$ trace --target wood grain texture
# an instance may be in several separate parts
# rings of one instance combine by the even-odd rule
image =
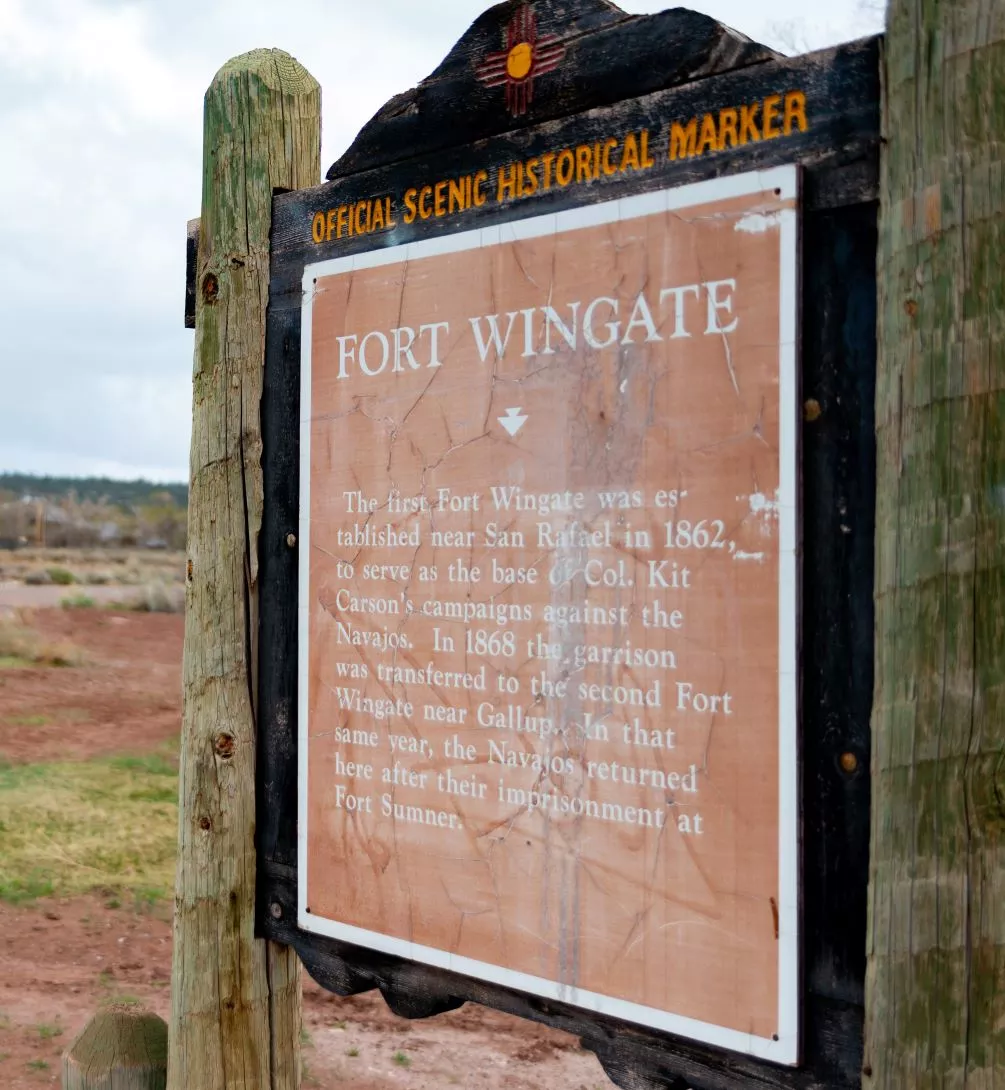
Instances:
[[[319,175],[320,93],[317,83],[293,58],[277,50],[257,50],[230,61],[214,78],[205,99],[203,196],[196,287],[196,322],[180,800],[179,851],[175,906],[169,1086],[174,1090],[290,1090],[299,1085],[300,975],[294,951],[255,939],[255,729],[254,696],[257,687],[258,538],[262,515],[260,399],[262,391],[272,198],[275,188],[291,189],[315,183]]]
[[[876,682],[873,721],[873,806],[869,907],[865,1087],[891,1089],[989,1087],[1005,1083],[1005,506],[1005,346],[1001,317],[1005,303],[1002,251],[1005,232],[1005,7],[985,0],[894,0],[889,10],[886,54],[881,228],[878,259],[880,351],[877,378]]]
[[[878,38],[870,38],[800,57],[767,62],[498,135],[494,135],[413,160],[367,168],[303,192],[285,194],[276,199],[273,230],[274,274],[279,267],[289,273],[281,288],[298,292],[304,263],[583,205],[654,189],[686,184],[737,172],[796,162],[805,168],[804,207],[811,210],[859,204],[876,199],[879,128]],[[655,164],[650,169],[598,178],[586,184],[538,190],[533,196],[500,204],[494,198],[499,170],[518,160],[647,128]],[[668,158],[671,124],[762,99],[765,95],[793,89],[805,92],[808,127],[785,138],[752,142],[685,158]],[[404,223],[402,197],[407,189],[484,169],[489,175],[487,203],[442,217]],[[314,243],[311,218],[318,212],[389,193],[396,199],[396,225],[392,230]]]
[[[64,1054],[62,1060],[63,1090],[165,1090],[166,1077],[168,1029],[163,1019],[152,1013],[135,1008],[111,1008],[99,1012],[89,1021]]]
[[[873,38],[798,58],[767,59],[660,89],[574,114],[528,115],[526,127],[483,130],[429,152],[374,143],[372,157],[339,166],[353,172],[305,192],[284,194],[275,200],[263,418],[265,506],[260,551],[262,588],[259,761],[259,928],[278,941],[294,943],[314,979],[339,995],[379,989],[393,1009],[408,1017],[426,1017],[471,1000],[575,1033],[597,1054],[616,1083],[628,1090],[749,1090],[847,1090],[860,1084],[869,821],[869,718],[872,694],[876,202],[879,131],[878,39]],[[453,974],[302,932],[296,927],[297,699],[297,530],[299,511],[299,398],[301,277],[305,263],[516,219],[783,162],[804,166],[802,388],[807,408],[801,438],[803,501],[801,786],[805,850],[803,864],[803,1063],[798,1069],[779,1068]],[[646,126],[663,153],[653,170],[540,193],[515,203],[490,203],[462,214],[399,225],[384,233],[313,243],[310,222],[317,211],[480,169],[491,172],[517,159]],[[665,156],[669,123],[791,88],[805,89],[811,128],[797,135],[672,161]],[[569,0],[563,8],[583,14],[599,37],[612,5]],[[389,119],[412,108],[403,98],[386,106]],[[857,761],[848,772],[842,762],[850,753]]]
[[[477,79],[476,70],[484,58],[502,47],[506,26],[522,0],[508,0],[482,13],[434,72],[416,87],[392,98],[361,131],[352,145],[326,173],[329,179],[421,156],[522,127],[526,127],[779,57],[773,50],[752,41],[706,15],[679,7],[649,16],[629,15],[608,0],[538,0],[534,7],[539,34],[556,37],[565,52],[557,69],[547,75],[547,93],[534,94],[526,113],[516,118],[508,111],[499,87],[486,87]]]

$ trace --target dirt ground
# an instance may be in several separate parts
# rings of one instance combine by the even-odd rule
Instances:
[[[61,1054],[93,1012],[106,1002],[140,1003],[166,1017],[169,1006],[171,939],[167,905],[140,906],[98,892],[69,899],[45,898],[19,905],[0,903],[0,1086],[12,1090],[59,1085]],[[74,643],[85,650],[89,661],[83,667],[0,669],[0,765],[153,752],[177,736],[180,724],[180,669],[183,617],[176,614],[116,613],[95,609],[61,610],[43,609],[27,618],[45,638]],[[575,1038],[472,1005],[430,1020],[411,1022],[393,1016],[377,992],[346,999],[328,995],[305,977],[304,1086],[327,1090],[438,1090],[452,1086],[482,1090],[534,1090],[545,1085],[560,1090],[606,1090],[611,1087],[594,1056],[581,1050]]]

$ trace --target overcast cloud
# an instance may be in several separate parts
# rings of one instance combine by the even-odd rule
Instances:
[[[384,101],[427,75],[486,4],[473,0],[367,0],[285,0],[266,3],[253,0],[0,0],[0,145],[6,149],[0,183],[0,469],[62,474],[187,479],[192,333],[182,327],[185,222],[199,213],[202,96],[215,72],[228,58],[257,46],[279,47],[295,55],[322,84],[324,117],[322,173]],[[689,5],[786,52],[819,47],[880,30],[880,0],[830,0],[822,12],[805,0],[695,0]],[[623,0],[626,11],[655,12],[669,5],[658,0]]]

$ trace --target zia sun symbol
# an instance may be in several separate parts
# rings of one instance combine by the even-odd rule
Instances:
[[[536,17],[529,2],[518,8],[507,26],[505,33],[505,50],[488,55],[476,71],[477,78],[488,87],[505,86],[506,105],[511,115],[517,117],[525,114],[533,96],[535,78],[556,69],[565,55],[565,47],[556,35],[538,36]]]

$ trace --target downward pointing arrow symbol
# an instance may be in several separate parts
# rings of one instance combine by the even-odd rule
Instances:
[[[521,407],[511,407],[506,409],[506,414],[497,418],[502,427],[514,438],[528,419],[528,415],[521,415]]]

